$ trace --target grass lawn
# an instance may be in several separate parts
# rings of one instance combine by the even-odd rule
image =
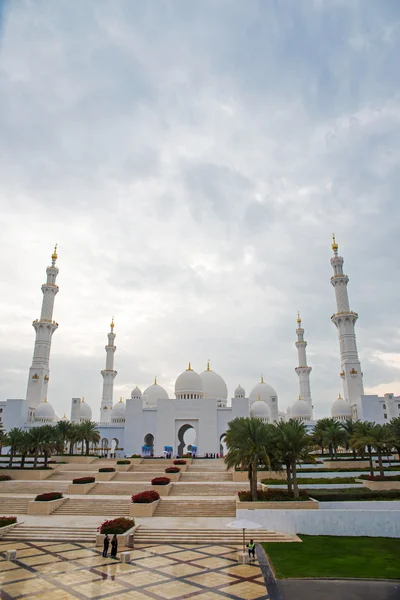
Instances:
[[[315,536],[299,535],[303,543],[262,543],[277,578],[329,577],[348,578],[400,579],[400,539],[390,538]]]

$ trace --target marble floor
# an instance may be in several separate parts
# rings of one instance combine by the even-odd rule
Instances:
[[[259,564],[241,565],[236,562],[237,548],[233,546],[189,545],[168,545],[138,546],[131,550],[131,563],[126,564],[109,558],[102,558],[101,549],[88,544],[74,543],[56,543],[0,542],[0,599],[45,600],[86,600],[91,599],[118,600],[181,600],[185,599],[202,600],[267,600],[269,596]],[[7,562],[5,552],[9,549],[17,549],[17,561]]]

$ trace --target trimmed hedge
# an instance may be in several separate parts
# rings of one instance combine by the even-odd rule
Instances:
[[[132,496],[131,499],[132,503],[151,503],[156,501],[160,499],[159,493],[154,490],[146,490],[148,491],[141,492],[137,494]]]
[[[141,458],[143,457],[139,454],[134,454],[129,457],[131,458]]]
[[[12,479],[11,476],[7,475],[0,474],[0,482],[3,481],[8,481]]]
[[[343,489],[337,488],[339,489],[320,489],[309,491],[309,494],[316,500],[323,502],[348,501],[373,501],[396,500],[400,500],[400,490],[370,490],[363,488],[357,488]]]
[[[319,478],[306,477],[304,478],[298,478],[298,484],[350,484],[355,482],[356,475],[350,477]],[[265,479],[260,482],[266,485],[285,485],[287,480],[272,479]]]
[[[266,490],[257,490],[257,501],[261,501],[265,502],[272,501],[293,501],[294,499],[293,493],[289,493],[287,490],[279,489],[270,489]],[[238,494],[239,500],[242,502],[252,502],[252,496],[249,490],[239,491]],[[310,499],[309,493],[305,490],[299,490],[299,498],[295,500],[305,501]]]
[[[99,534],[122,534],[134,527],[135,523],[134,519],[124,517],[120,517],[115,519],[104,521],[98,528]]]
[[[178,473],[180,472],[180,468],[178,467],[169,467],[165,469],[165,473]]]
[[[99,473],[111,472],[115,472],[116,470],[115,468],[109,467],[99,468]]]
[[[85,484],[94,483],[95,481],[95,477],[83,477],[81,478],[76,478],[72,480],[72,483],[75,484]]]
[[[130,461],[128,460],[118,460],[117,463],[117,465],[125,465],[130,464]]]
[[[1,516],[0,519],[0,528],[6,526],[13,524],[17,522],[17,517],[15,516]]]
[[[154,485],[167,485],[171,482],[170,478],[166,477],[156,477],[151,480],[151,484]]]
[[[375,476],[367,475],[362,475],[358,478],[361,479],[371,481],[383,481],[381,482],[390,481],[400,481],[400,475],[388,476],[373,475]]]
[[[176,460],[174,460],[173,463],[175,465],[186,465],[187,463],[187,461],[186,460],[178,459]]]
[[[63,498],[63,494],[59,492],[48,492],[50,493],[45,493],[37,495],[34,501],[45,502],[57,500]]]

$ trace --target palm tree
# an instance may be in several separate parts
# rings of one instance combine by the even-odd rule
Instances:
[[[378,457],[378,465],[380,476],[384,477],[384,472],[382,460],[382,454],[392,449],[395,439],[392,432],[391,428],[388,424],[382,425],[378,424],[374,424],[371,428],[370,434],[371,446],[376,450]]]
[[[325,430],[334,420],[330,418],[324,418],[319,420],[318,420],[316,424],[313,429],[312,434],[313,440],[321,449],[321,453],[324,457],[325,440],[324,436]]]
[[[332,422],[327,424],[324,430],[324,443],[328,446],[331,459],[337,458],[337,447],[345,445],[346,441],[346,433],[341,424],[332,418]]]
[[[70,433],[73,426],[69,421],[61,420],[57,422],[54,428],[55,432],[55,435],[57,439],[56,450],[58,453],[63,454],[65,450],[65,446],[69,438]]]
[[[354,435],[356,428],[356,423],[354,422],[350,419],[346,419],[345,421],[341,423],[342,427],[346,433],[346,441],[345,443],[347,451],[350,447],[350,440],[353,435]],[[356,450],[353,448],[352,450],[354,459],[356,459]]]
[[[394,440],[394,446],[396,449],[399,458],[400,460],[400,417],[396,417],[391,420],[389,424]]]
[[[98,443],[101,437],[99,431],[97,430],[97,426],[95,422],[89,421],[84,421],[79,424],[79,428],[80,438],[82,442],[82,450],[81,454],[83,454],[86,446],[86,454],[89,455],[89,447],[90,443]]]
[[[22,431],[21,436],[20,443],[19,441],[18,449],[21,453],[21,458],[20,467],[23,468],[25,467],[25,462],[26,456],[30,453],[31,449],[31,440],[30,436],[29,431]]]
[[[368,452],[370,475],[373,476],[374,474],[374,466],[372,456],[372,445],[371,430],[375,424],[370,422],[366,422],[357,421],[355,424],[355,428],[353,436],[350,439],[350,446],[361,453],[364,453],[366,447]]]
[[[20,444],[22,439],[23,430],[14,426],[7,434],[5,440],[4,444],[10,446],[9,454],[10,454],[9,465],[10,469],[12,467],[13,459],[19,449]]]
[[[2,453],[2,449],[5,444],[6,433],[5,432],[3,428],[3,425],[0,421],[0,457]]]
[[[34,456],[34,461],[33,468],[37,468],[38,457],[43,454],[44,456],[44,465],[46,468],[49,456],[54,449],[56,444],[54,433],[54,427],[50,425],[44,425],[42,426],[32,428],[29,433],[30,435],[31,449]]]
[[[72,455],[74,450],[74,446],[81,440],[81,437],[80,424],[76,424],[72,423],[71,422],[68,434],[66,439],[69,444],[69,454]]]
[[[257,473],[259,465],[266,465],[270,468],[270,458],[273,448],[273,426],[266,424],[259,419],[253,418],[238,417],[229,423],[225,438],[228,451],[224,459],[228,469],[239,467],[243,470],[248,470],[248,475],[252,500],[257,501]]]
[[[315,457],[311,452],[314,450],[312,437],[307,434],[305,424],[292,419],[287,422],[280,422],[276,425],[279,432],[278,448],[281,453],[283,461],[287,464],[289,463],[292,477],[294,499],[299,499],[299,492],[297,478],[297,461],[310,462],[315,462]],[[290,472],[288,473],[288,492],[291,489],[289,480]]]

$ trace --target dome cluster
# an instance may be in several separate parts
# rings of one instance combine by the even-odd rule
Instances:
[[[40,403],[36,408],[34,417],[35,421],[43,423],[53,423],[56,419],[55,411],[52,405],[48,402],[46,397],[44,402]]]
[[[331,409],[331,414],[332,418],[343,421],[347,420],[352,418],[352,412],[350,404],[346,400],[342,398],[340,393],[338,397],[333,403]]]
[[[312,408],[310,404],[304,400],[299,396],[296,402],[291,406],[290,411],[290,418],[303,422],[310,422],[312,415]]]
[[[126,412],[126,405],[123,401],[122,397],[121,397],[119,402],[115,404],[114,405],[111,411],[111,422],[114,423],[123,423],[125,422]]]

